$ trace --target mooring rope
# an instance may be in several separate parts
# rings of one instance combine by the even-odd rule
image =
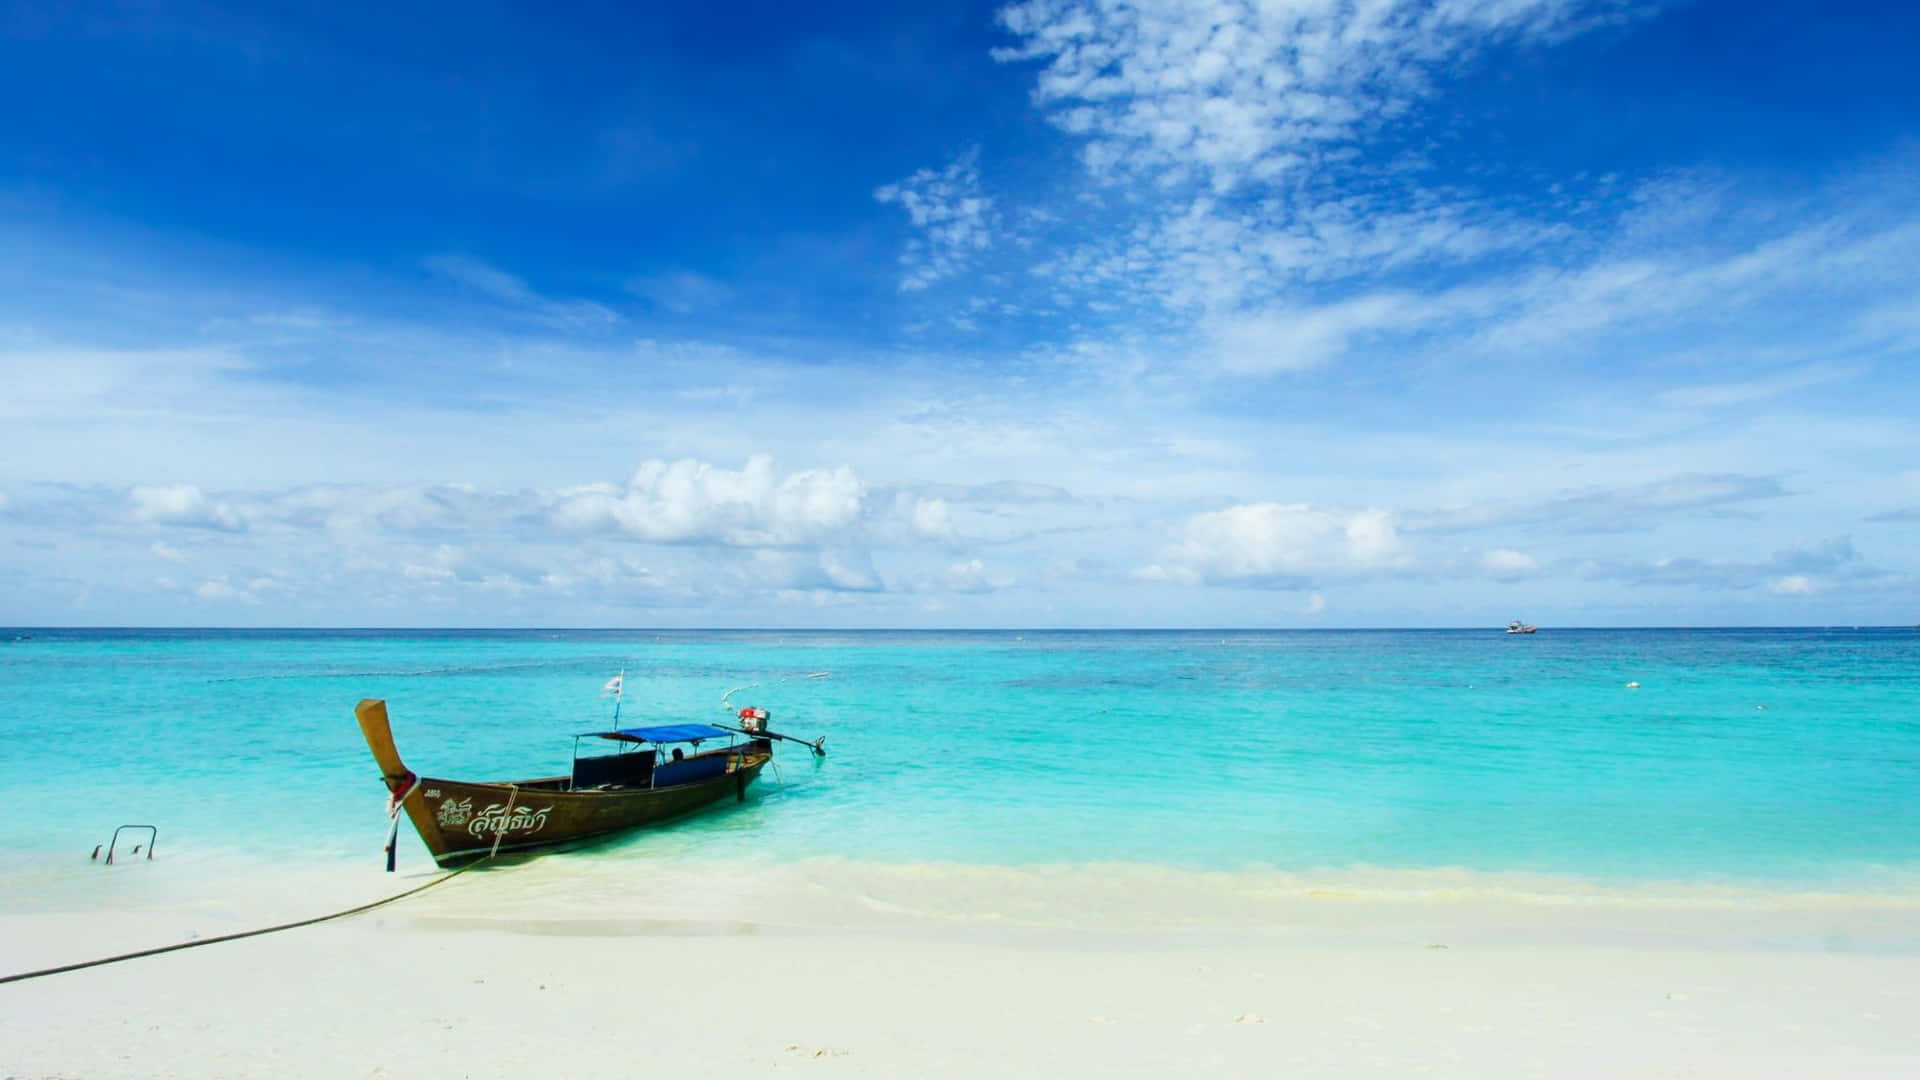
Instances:
[[[510,795],[505,812],[499,820],[493,844],[487,858],[491,858],[497,854],[505,832],[511,820],[514,804],[517,799],[518,789],[517,784],[509,784]]]
[[[425,883],[388,897],[348,909],[288,923],[152,948],[91,960],[37,970],[0,976],[0,985],[224,942],[259,936],[312,925],[369,911],[419,893],[445,882],[488,861],[493,858],[491,854]]]

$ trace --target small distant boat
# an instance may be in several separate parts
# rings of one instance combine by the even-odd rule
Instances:
[[[600,837],[684,815],[732,795],[743,801],[748,787],[771,760],[774,740],[799,742],[824,757],[823,739],[809,742],[766,730],[767,710],[753,707],[739,709],[737,729],[693,722],[614,729],[575,736],[574,760],[569,774],[506,782],[475,782],[418,776],[404,765],[395,746],[384,700],[366,699],[356,707],[356,717],[388,789],[393,826],[386,850],[388,871],[393,871],[399,812],[403,808],[435,861],[441,867],[455,866],[500,851],[526,851]],[[613,753],[581,757],[580,740],[590,737],[617,745]],[[721,739],[726,745],[701,750]]]
[[[1510,634],[1532,634],[1538,631],[1538,626],[1525,623],[1520,620],[1514,620],[1507,625],[1505,633]]]

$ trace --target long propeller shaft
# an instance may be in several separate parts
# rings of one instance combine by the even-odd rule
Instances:
[[[736,729],[740,733],[753,738],[763,738],[776,739],[796,743],[808,747],[816,757],[826,757],[823,745],[826,736],[811,741],[771,731],[750,731],[742,728]]]

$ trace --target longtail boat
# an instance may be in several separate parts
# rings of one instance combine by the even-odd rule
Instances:
[[[798,742],[823,757],[822,739],[810,742],[766,730],[767,710],[748,706],[737,713],[738,729],[691,722],[615,729],[578,735],[570,774],[506,782],[473,782],[416,775],[405,766],[396,748],[384,700],[366,698],[356,706],[356,717],[389,791],[389,816],[393,819],[386,850],[388,871],[394,869],[399,812],[404,810],[439,867],[455,866],[498,852],[537,849],[600,837],[685,814],[732,795],[743,801],[748,787],[771,760],[774,740]],[[600,739],[616,745],[612,753],[581,757],[580,739]],[[701,744],[723,739],[728,743],[702,751]]]

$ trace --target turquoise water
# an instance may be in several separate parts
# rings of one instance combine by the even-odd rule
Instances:
[[[158,823],[161,852],[310,861],[377,860],[385,832],[384,793],[351,715],[358,698],[386,697],[407,764],[424,774],[500,780],[565,771],[573,734],[605,725],[601,683],[624,667],[629,687],[622,721],[718,720],[727,689],[758,682],[733,702],[771,708],[776,730],[828,740],[824,763],[792,747],[748,803],[624,842],[622,848],[684,853],[722,839],[781,856],[1016,865],[1124,861],[1204,870],[1452,867],[1574,875],[1598,880],[1873,886],[1920,871],[1920,631],[1794,629],[1489,632],[264,632],[45,630],[0,633],[0,781],[8,816],[0,857],[18,866],[81,858],[122,822]],[[403,831],[405,854],[422,860],[418,841]]]

